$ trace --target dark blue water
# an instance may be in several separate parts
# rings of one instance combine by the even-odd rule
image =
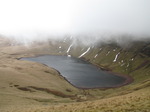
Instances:
[[[56,56],[50,55],[46,55],[44,56],[34,57],[26,58],[22,58],[22,60],[26,60],[33,61],[45,64],[58,70],[61,74],[64,77],[73,85],[80,88],[88,88],[109,87],[114,87],[119,85],[125,82],[125,78],[111,74],[107,72],[103,71],[97,67],[87,62],[77,58],[64,56]]]

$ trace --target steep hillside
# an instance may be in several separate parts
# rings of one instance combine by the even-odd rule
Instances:
[[[148,73],[149,73],[150,59],[150,53],[149,55],[150,47],[150,41],[135,41],[131,43],[130,44],[128,47],[122,47],[118,45],[115,43],[104,44],[88,45],[83,45],[83,43],[82,42],[78,42],[73,40],[69,40],[65,39],[65,40],[57,42],[57,44],[52,44],[52,42],[49,42],[50,48],[49,48],[52,53],[52,54],[65,55],[71,56],[83,59],[88,61],[96,65],[105,70],[109,70],[115,72],[117,72],[123,74],[127,74],[131,76],[134,76],[134,74],[138,74],[136,75],[137,77],[139,73],[137,72],[141,71],[143,72],[141,76],[141,77],[145,77],[147,79]],[[139,80],[141,79],[139,75]],[[55,50],[52,49],[54,48]]]
[[[49,43],[50,47],[49,48],[52,53],[52,54],[65,55],[72,56],[86,60],[98,66],[102,69],[104,70],[116,72],[121,74],[125,74],[130,76],[133,77],[134,81],[133,84],[138,82],[141,81],[149,79],[150,68],[150,57],[149,53],[150,49],[150,40],[142,41],[132,41],[134,42],[127,44],[129,45],[125,47],[118,45],[119,44],[113,42],[108,44],[99,43],[90,45],[85,45],[81,42],[77,40],[73,40],[72,38],[66,38],[66,39],[59,41],[55,42],[58,44],[54,44],[56,43],[51,41]],[[55,50],[51,50],[54,48],[55,48]]]

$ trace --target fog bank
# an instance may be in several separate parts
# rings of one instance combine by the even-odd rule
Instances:
[[[57,39],[62,38],[69,35],[75,38],[79,38],[84,41],[88,41],[88,43],[93,43],[98,40],[101,41],[110,41],[111,39],[119,42],[121,38],[129,38],[129,40],[142,40],[146,38],[150,38],[150,30],[149,32],[150,26],[150,0],[12,0],[5,0],[0,2],[0,34],[9,37],[14,38],[19,41],[23,41],[30,42],[34,40],[45,41],[43,40],[54,38],[52,39]]]

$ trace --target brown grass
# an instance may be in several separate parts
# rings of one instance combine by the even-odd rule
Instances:
[[[0,46],[0,112],[150,112],[150,79],[143,79],[143,81],[118,88],[106,89],[92,89],[86,90],[78,89],[69,84],[64,78],[59,75],[57,71],[53,69],[42,64],[27,61],[17,60],[22,57],[27,57],[45,54],[55,54],[54,49],[49,43],[40,44],[38,45],[34,44],[29,47],[26,47],[22,45],[17,45],[11,46],[10,41],[4,38],[0,38],[1,45]]]

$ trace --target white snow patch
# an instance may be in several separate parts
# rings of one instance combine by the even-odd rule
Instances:
[[[100,52],[102,49],[103,48],[100,48]]]
[[[62,41],[65,43],[67,38],[66,38]]]
[[[69,57],[71,57],[71,55],[66,55]]]
[[[85,55],[85,54],[89,52],[90,48],[90,46],[85,52],[78,57],[79,58],[80,58]]]
[[[116,49],[115,49],[112,51],[116,51]]]
[[[115,60],[114,58],[113,62],[116,62],[117,59],[119,54],[120,54],[120,52],[115,56]]]
[[[58,47],[61,49],[61,46]]]
[[[127,67],[129,67],[129,63],[128,62]]]
[[[122,60],[121,62],[123,63],[125,61]]]
[[[93,57],[95,58],[99,55],[97,54]]]
[[[106,57],[110,52],[109,50],[108,53],[107,52]]]
[[[70,50],[73,45],[74,44],[71,44],[68,49],[67,52],[68,54]]]

